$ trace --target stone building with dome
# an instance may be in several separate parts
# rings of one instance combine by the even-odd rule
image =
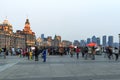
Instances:
[[[0,48],[8,48],[9,50],[10,46],[11,48],[12,42],[15,42],[11,40],[12,37],[14,33],[13,34],[13,30],[12,26],[6,18],[3,22],[3,23],[0,24]]]
[[[23,30],[23,35],[25,35],[25,43],[26,47],[35,46],[36,39],[34,31],[33,33],[30,27],[30,24],[29,19],[26,19],[25,26]]]
[[[17,49],[18,48],[23,48],[24,49],[30,46],[35,46],[35,33],[31,31],[33,30],[30,29],[30,24],[29,19],[26,19],[25,26],[23,30],[18,30],[15,32],[13,32],[13,27],[12,26],[6,18],[3,22],[3,23],[0,24],[0,48],[7,48],[7,50],[11,50],[9,49],[13,48]]]

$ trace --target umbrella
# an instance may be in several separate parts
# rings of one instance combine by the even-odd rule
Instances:
[[[97,46],[97,44],[92,42],[86,45],[90,47]]]

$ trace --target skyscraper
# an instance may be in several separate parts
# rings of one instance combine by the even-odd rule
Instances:
[[[41,37],[44,41],[45,36],[44,38],[44,34],[41,34]]]
[[[106,35],[104,35],[102,39],[102,46],[105,47],[106,47],[107,43],[106,45],[107,40],[106,39]]]
[[[80,46],[82,46],[82,47],[86,46],[86,44],[85,40],[81,40],[80,42]]]
[[[97,45],[100,45],[100,39],[101,38],[97,37]]]
[[[97,39],[94,35],[92,38],[92,42],[97,43]]]
[[[114,47],[113,46],[113,36],[108,36],[108,46]]]
[[[87,38],[87,44],[91,42],[91,39],[89,38]]]

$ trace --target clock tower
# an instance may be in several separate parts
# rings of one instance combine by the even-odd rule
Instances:
[[[23,32],[25,36],[26,47],[35,46],[35,33],[33,32],[32,31],[30,27],[30,24],[29,19],[26,19],[25,26],[23,30]]]

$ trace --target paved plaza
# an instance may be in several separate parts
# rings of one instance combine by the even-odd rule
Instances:
[[[106,58],[104,58],[104,55],[96,55],[96,59],[94,60],[89,59],[87,60],[84,59],[80,56],[79,60],[78,58],[77,60],[75,55],[72,59],[69,55],[64,55],[66,56],[47,56],[47,62],[42,62],[42,58],[40,57],[39,56],[39,61],[29,60],[26,59],[28,58],[21,58],[18,56],[7,56],[7,59],[5,59],[2,57],[0,57],[0,80],[120,80],[120,60],[116,61],[112,59],[113,60],[109,60]]]

